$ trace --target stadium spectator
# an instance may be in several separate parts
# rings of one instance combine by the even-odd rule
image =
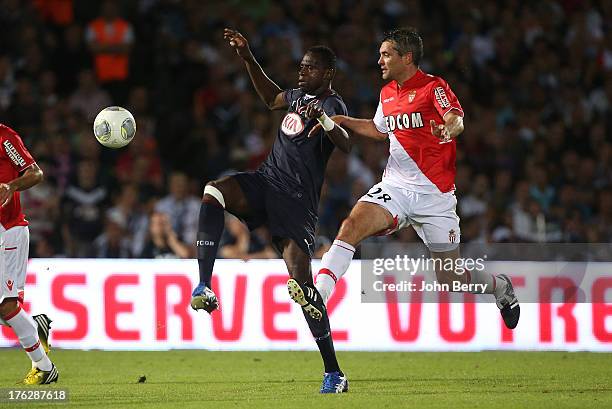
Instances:
[[[58,87],[61,95],[69,95],[74,89],[74,83],[80,71],[93,66],[90,54],[86,48],[83,36],[83,27],[76,23],[69,26],[64,29],[62,41],[59,42],[54,58],[50,63],[54,71],[58,77]]]
[[[178,239],[176,232],[174,231],[167,215],[163,213],[153,213],[150,218],[149,230],[149,234],[140,257],[147,258],[184,258],[191,257],[192,250]]]
[[[93,253],[92,242],[102,231],[104,220],[103,206],[106,205],[109,195],[108,188],[99,184],[98,169],[94,162],[83,161],[78,164],[76,182],[68,186],[64,194],[61,205],[63,223],[62,228],[63,238],[67,248],[67,254],[72,257],[91,257]]]
[[[138,136],[116,159],[115,174],[120,183],[137,183],[150,192],[163,190],[163,184],[162,165],[155,136],[157,119],[151,114],[149,106],[149,93],[146,88],[138,86],[131,89],[128,104],[128,109],[137,119]]]
[[[134,32],[131,24],[119,16],[119,7],[115,1],[107,0],[102,3],[100,16],[88,24],[86,36],[89,47],[93,55],[96,75],[97,80],[109,87],[116,103],[122,103],[125,96],[127,84],[125,83],[129,76],[129,56],[134,40]]]
[[[94,57],[94,63],[96,71],[96,78],[101,82],[105,83],[113,81],[125,81],[129,75],[129,55],[134,39],[134,32],[130,23],[119,16],[119,9],[116,1],[110,0],[105,0],[100,7],[100,16],[88,24],[87,29],[87,42]]]
[[[124,216],[118,212],[113,212],[107,214],[103,233],[96,238],[93,243],[93,256],[97,258],[130,258],[132,255],[130,237],[126,234],[127,222]]]
[[[30,238],[32,245],[36,246],[39,241],[52,237],[56,233],[60,218],[60,198],[56,193],[53,181],[47,177],[42,180],[39,184],[21,193],[21,202],[24,207],[28,209]],[[47,167],[45,162],[40,161],[38,166]],[[57,241],[60,238],[55,237]]]
[[[56,105],[59,101],[59,97],[57,89],[57,78],[55,72],[51,70],[46,70],[41,73],[40,77],[39,86],[39,97],[42,102],[43,107],[52,107]]]
[[[473,181],[466,190],[468,193],[462,197],[459,208],[459,211],[463,217],[481,216],[486,213],[490,200],[489,193],[490,195],[489,178],[484,174],[479,174],[474,177]]]
[[[177,233],[178,239],[187,245],[195,248],[195,244],[197,232],[197,220],[199,213],[200,202],[197,197],[189,193],[189,179],[183,172],[173,172],[170,176],[168,182],[168,188],[169,194],[160,200],[155,207],[155,211],[166,214],[168,217],[173,230]]]
[[[72,94],[69,101],[69,106],[72,110],[81,112],[86,117],[89,122],[93,123],[93,120],[100,110],[112,104],[110,96],[107,92],[98,86],[93,72],[89,69],[85,69],[78,73],[78,88]]]
[[[221,258],[229,258],[246,260],[251,259],[274,258],[278,255],[272,247],[268,231],[263,227],[249,233],[247,226],[234,216],[226,212],[226,228],[222,237],[218,253]]]
[[[114,223],[123,229],[123,237],[129,240],[129,248],[127,253],[131,255],[137,256],[142,253],[145,243],[148,227],[148,218],[144,212],[142,212],[139,202],[139,193],[138,186],[134,184],[127,184],[122,186],[120,193],[115,201],[115,205],[107,211],[106,216],[108,220]]]
[[[16,83],[14,98],[13,102],[8,109],[7,116],[7,122],[12,124],[15,128],[19,128],[21,131],[20,133],[27,136],[36,134],[42,122],[42,114],[40,102],[37,97],[35,88],[31,80],[27,77],[23,76],[18,79]]]

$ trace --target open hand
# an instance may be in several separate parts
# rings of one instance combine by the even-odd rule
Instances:
[[[316,119],[320,117],[324,114],[324,112],[322,108],[318,103],[316,100],[309,103],[306,108],[305,114],[307,118],[312,119]]]
[[[244,36],[240,33],[238,31],[226,28],[224,30],[224,39],[228,40],[230,46],[234,48],[236,52],[240,57],[245,58],[251,54],[248,42]]]
[[[0,183],[0,207],[4,207],[13,197],[14,190],[7,184],[5,183]]]
[[[447,125],[441,124],[437,124],[434,119],[430,120],[431,130],[432,135],[440,139],[440,143],[447,143],[451,141],[452,140],[450,132],[446,126]]]

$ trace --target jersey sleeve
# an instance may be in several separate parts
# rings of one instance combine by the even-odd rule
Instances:
[[[431,96],[435,109],[443,119],[445,114],[451,111],[455,111],[455,113],[463,117],[464,113],[461,105],[458,99],[446,81],[439,79],[432,88]]]
[[[373,119],[374,124],[379,132],[384,133],[389,133],[388,129],[384,116],[382,106],[382,104],[379,100],[379,102],[375,115]]]
[[[286,89],[283,91],[283,95],[284,99],[288,106],[292,106],[291,105],[295,99],[299,98],[299,97],[298,93],[299,89]]]
[[[35,162],[32,156],[24,145],[19,135],[13,132],[7,132],[2,143],[2,149],[8,158],[11,165],[17,172],[21,172],[30,166]]]
[[[345,103],[339,98],[335,97],[331,97],[325,99],[322,105],[322,108],[326,114],[330,117],[334,115],[347,115],[347,109]]]

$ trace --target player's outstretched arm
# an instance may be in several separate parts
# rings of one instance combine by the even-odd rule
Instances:
[[[248,42],[244,36],[237,31],[225,27],[224,32],[224,39],[228,40],[231,47],[233,47],[238,55],[244,60],[247,71],[257,92],[260,97],[270,110],[278,110],[287,108],[287,104],[284,98],[283,92],[279,86],[267,76],[253,55],[249,47]]]
[[[43,173],[39,166],[35,163],[34,163],[24,171],[22,175],[8,183],[0,183],[0,202],[2,207],[6,205],[12,198],[14,192],[26,190],[39,183],[43,180]]]
[[[381,133],[376,127],[372,119],[365,119],[355,118],[343,115],[335,115],[330,118],[339,126],[347,129],[361,136],[377,140],[386,140],[388,136],[386,133]],[[313,135],[321,129],[321,125],[319,124],[311,130],[309,134],[309,137]]]
[[[319,123],[314,127],[318,130],[323,129],[334,144],[342,151],[346,153],[350,153],[351,147],[350,140],[348,132],[341,126],[332,120],[316,102],[311,102],[306,109],[305,114],[308,118],[317,119]],[[307,136],[310,137],[313,135],[312,129]]]

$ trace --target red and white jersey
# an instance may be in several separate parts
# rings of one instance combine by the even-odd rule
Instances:
[[[444,79],[418,71],[400,87],[396,81],[391,81],[382,88],[378,107],[374,119],[374,124],[380,132],[388,133],[390,141],[390,154],[383,178],[386,183],[423,193],[442,193],[454,190],[456,150],[456,143],[453,139],[450,143],[439,144],[440,140],[431,134],[430,119],[435,120],[437,124],[443,124],[444,115],[453,110],[463,117],[463,110],[456,96]]]
[[[35,162],[31,155],[25,147],[19,135],[12,129],[4,125],[0,124],[0,183],[8,183],[17,178],[19,174]],[[4,207],[0,208],[0,229],[7,230],[15,226],[27,226],[28,224],[22,211],[20,201],[20,192],[14,192],[13,197]]]

